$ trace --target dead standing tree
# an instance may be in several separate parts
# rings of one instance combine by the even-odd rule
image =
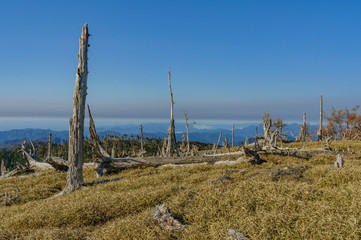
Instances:
[[[141,147],[139,155],[142,157],[144,157],[145,152],[146,153],[144,149],[144,145],[143,132],[143,128],[141,123],[140,126],[140,141]]]
[[[231,145],[233,149],[234,145],[234,123],[232,126],[232,145]]]
[[[170,126],[168,130],[168,140],[166,152],[167,156],[169,157],[173,156],[174,152],[179,156],[179,151],[176,142],[175,130],[174,119],[174,109],[173,111],[174,106],[173,95],[171,85],[171,78],[170,67],[169,70],[168,74],[169,80],[169,87],[170,93],[171,107],[170,122]]]
[[[4,176],[6,173],[5,167],[5,163],[4,160],[1,160],[1,161],[0,176]]]
[[[322,93],[320,96],[320,119],[319,128],[317,132],[317,139],[318,141],[322,141],[322,136],[323,132],[322,134],[323,117],[323,104]]]
[[[296,141],[305,142],[306,140],[306,138],[308,134],[308,128],[306,122],[306,113],[303,113],[303,124],[301,125],[299,134],[296,140]]]
[[[77,69],[73,101],[73,115],[69,122],[69,142],[68,163],[67,182],[65,187],[59,195],[67,194],[81,188],[83,184],[83,175],[82,171],[83,159],[83,145],[84,135],[83,137],[84,127],[85,105],[87,90],[87,85],[88,67],[87,63],[88,57],[88,40],[89,36],[87,22],[83,27],[80,39],[78,56],[79,62]]]
[[[187,156],[190,150],[189,135],[189,126],[198,123],[195,121],[189,121],[189,118],[187,112],[184,112],[185,118],[185,122],[187,133]]]

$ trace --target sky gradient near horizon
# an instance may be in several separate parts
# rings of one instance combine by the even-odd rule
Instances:
[[[183,112],[187,110],[193,119],[259,121],[265,111],[269,109],[272,117],[301,122],[303,112],[307,113],[308,119],[315,121],[319,115],[319,94],[323,94],[326,113],[334,106],[338,108],[351,108],[361,103],[361,1],[211,1],[45,1],[0,1],[0,117],[67,118],[71,115],[79,39],[82,25],[87,21],[90,34],[88,90],[87,103],[91,106],[94,116],[99,118],[152,119],[165,119],[169,117],[168,66],[172,72],[172,84],[175,101],[175,117],[183,121]]]

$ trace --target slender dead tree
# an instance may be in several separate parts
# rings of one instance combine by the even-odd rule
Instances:
[[[189,126],[198,123],[195,121],[189,121],[188,113],[186,112],[184,112],[185,119],[185,123],[187,132],[187,155],[190,150],[189,135]]]
[[[85,106],[87,91],[87,85],[88,67],[87,63],[88,57],[88,40],[89,36],[87,23],[85,23],[82,29],[82,33],[80,38],[78,58],[79,62],[77,69],[75,87],[74,92],[73,115],[69,122],[69,142],[68,163],[67,182],[65,187],[59,195],[67,194],[81,188],[83,184],[83,175],[82,171],[83,159],[83,145],[84,135],[83,137],[84,127]]]
[[[319,128],[317,132],[317,139],[318,141],[322,141],[322,133],[323,117],[323,104],[322,93],[320,96],[320,119]]]
[[[170,126],[168,130],[168,142],[166,152],[168,156],[173,156],[173,153],[176,152],[177,156],[180,156],[179,153],[176,142],[175,130],[174,119],[174,112],[173,108],[174,106],[173,95],[171,85],[171,78],[170,67],[169,69],[168,75],[169,79],[169,87],[170,93],[171,107],[170,122]]]
[[[48,147],[48,151],[47,158],[45,159],[50,159],[51,157],[51,147],[52,137],[52,133],[49,133]]]
[[[234,146],[234,123],[232,126],[232,149]]]
[[[222,132],[220,132],[219,138],[217,144],[215,146],[214,154],[218,153],[217,152],[218,147],[220,143],[222,135]]]
[[[4,160],[1,160],[1,161],[0,176],[4,176],[5,174],[6,169],[5,171],[5,165]]]
[[[264,115],[263,118],[263,124],[264,146],[265,146],[269,145],[270,141],[270,137],[271,133],[270,133],[272,125],[272,119],[270,118],[270,114],[268,110]]]
[[[303,114],[303,124],[301,125],[299,134],[296,140],[301,142],[305,142],[306,141],[307,133],[306,115],[305,111]]]
[[[141,155],[142,158],[144,155],[144,149],[143,134],[143,128],[141,123],[140,125],[140,136],[141,150],[140,149],[141,153],[140,155]]]

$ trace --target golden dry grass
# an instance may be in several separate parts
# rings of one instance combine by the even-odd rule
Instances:
[[[61,190],[65,183],[65,173],[46,172],[38,176],[0,180],[0,193],[20,188],[19,198],[11,206],[0,206],[0,238],[37,239],[225,239],[229,228],[237,230],[252,239],[361,239],[361,155],[346,156],[345,168],[336,170],[332,166],[336,156],[319,155],[307,160],[293,157],[261,156],[269,162],[259,166],[253,166],[243,163],[233,166],[202,165],[187,167],[148,168],[128,170],[116,175],[108,176],[103,179],[125,177],[117,181],[88,187],[63,197],[47,199]],[[164,203],[171,208],[173,215],[187,226],[184,231],[172,233],[161,230],[150,217],[153,208],[159,203]],[[284,176],[276,179],[271,175],[274,169],[302,166],[307,168],[301,179]],[[92,170],[87,168],[84,172],[86,182],[94,181]],[[214,181],[223,176],[229,176],[232,180],[213,185]],[[358,148],[361,143],[355,144]]]

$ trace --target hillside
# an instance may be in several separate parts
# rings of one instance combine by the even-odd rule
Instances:
[[[0,238],[39,239],[225,239],[230,228],[241,232],[251,239],[359,239],[361,235],[361,227],[359,219],[361,212],[359,205],[361,198],[360,184],[361,180],[361,158],[359,153],[346,155],[345,168],[337,169],[332,166],[335,159],[335,155],[319,155],[309,158],[282,157],[263,153],[261,157],[268,162],[257,166],[252,166],[247,163],[240,163],[232,166],[222,165],[199,165],[178,167],[142,168],[124,171],[120,174],[94,179],[92,168],[86,168],[84,172],[85,182],[107,179],[119,179],[112,182],[87,187],[65,196],[49,199],[61,190],[65,184],[65,173],[48,171],[36,176],[5,179],[0,179],[0,194],[20,188],[19,198],[8,206],[0,206]],[[185,225],[185,231],[169,232],[161,229],[150,217],[155,205],[164,203],[171,208],[172,214]],[[331,147],[343,150],[350,146],[354,151],[361,152],[361,142],[333,142]],[[303,147],[310,149],[319,147],[317,143],[302,143]],[[230,180],[215,181],[226,175]]]
[[[49,129],[39,129],[27,128],[25,129],[16,129],[5,131],[0,131],[0,149],[11,149],[15,148],[28,139],[38,142],[47,142],[49,133],[52,133],[54,143],[60,144],[68,141],[68,131],[56,131]],[[213,126],[213,128],[201,129],[191,128],[190,135],[190,141],[194,141],[206,143],[216,143],[218,139],[220,131],[222,131],[222,136],[230,140],[232,136],[232,132],[229,127],[230,126],[220,126]],[[139,135],[139,126],[134,124],[127,124],[123,125],[110,127],[99,127],[99,136],[103,137],[109,135],[122,135],[135,136]],[[263,133],[263,129],[256,124],[251,124],[235,130],[235,144],[239,145],[247,139],[251,142],[255,135]],[[167,136],[166,130],[169,124],[157,123],[147,123],[145,127],[144,137],[151,138],[160,138],[162,139]],[[298,124],[289,124],[283,129],[289,140],[294,140],[294,135],[297,136],[299,131],[300,125]],[[180,141],[185,130],[184,127],[178,124],[176,138]],[[89,132],[87,128],[84,135],[89,137]],[[311,130],[317,129],[317,126],[312,125]]]

